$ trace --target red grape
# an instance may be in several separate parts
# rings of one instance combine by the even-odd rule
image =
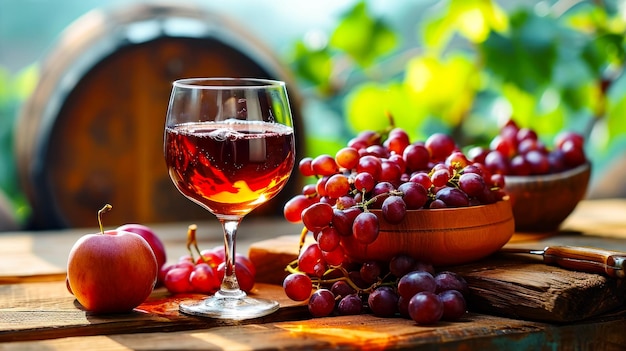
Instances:
[[[389,287],[382,286],[378,288],[371,293],[368,298],[368,305],[372,311],[375,316],[382,317],[390,317],[394,316],[397,311],[398,305],[398,295]]]
[[[418,293],[411,298],[409,302],[408,309],[409,314],[412,319],[419,324],[423,324],[428,325],[437,323],[442,318],[444,310],[443,304],[438,295],[432,292],[423,291]]]
[[[466,302],[464,296],[459,292],[455,290],[448,290],[437,294],[443,306],[443,313],[441,319],[449,321],[453,321],[457,320],[463,316],[466,312]]]
[[[303,301],[309,298],[311,294],[312,288],[312,282],[309,276],[305,274],[296,273],[292,273],[285,278],[283,282],[283,287],[286,294],[289,298],[295,301]]]
[[[369,244],[375,241],[378,237],[379,225],[378,217],[374,214],[370,212],[363,212],[356,216],[352,226],[352,231],[354,236],[356,240],[363,244]]]
[[[308,306],[309,312],[315,317],[322,317],[329,316],[333,311],[335,307],[335,300],[334,296],[330,290],[326,289],[318,289],[310,296]]]
[[[339,302],[337,307],[337,311],[339,315],[357,315],[361,313],[363,309],[363,303],[361,299],[358,295],[353,293],[343,297]]]
[[[337,152],[335,156],[335,160],[338,166],[350,170],[356,168],[360,156],[357,149],[350,147],[344,147]]]
[[[392,224],[396,224],[401,223],[404,218],[406,214],[407,206],[402,197],[393,195],[395,196],[390,196],[385,199],[382,205],[382,214],[386,221]]]
[[[318,231],[330,224],[333,218],[333,209],[331,205],[327,203],[320,202],[312,205],[305,209],[302,213],[302,219],[303,223],[309,230],[314,231]]]
[[[323,176],[329,176],[334,174],[338,172],[338,168],[334,158],[329,155],[323,154],[325,155],[320,155],[314,158],[311,162],[311,166],[315,174]]]
[[[423,271],[412,271],[401,277],[398,283],[398,293],[402,296],[406,298],[410,298],[419,292],[425,291],[432,292],[436,292],[436,284],[435,279],[430,273]]]
[[[456,145],[454,139],[450,136],[446,134],[442,133],[435,133],[430,135],[425,142],[425,146],[431,155],[431,159],[438,161],[442,161],[456,149]]]

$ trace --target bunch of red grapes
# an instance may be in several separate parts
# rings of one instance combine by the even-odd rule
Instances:
[[[189,293],[208,294],[212,294],[219,290],[224,274],[225,265],[224,260],[224,247],[220,246],[211,249],[207,249],[200,251],[200,255],[196,258],[191,255],[182,255],[176,263],[164,265],[159,272],[159,280],[171,294],[177,294]],[[237,253],[235,269],[238,283],[243,291],[250,292],[254,286],[255,280],[256,268],[250,259],[246,256]]]
[[[499,132],[491,141],[489,147],[482,147],[478,146],[470,149],[467,153],[470,159],[485,165],[490,172],[499,174],[520,176],[549,174],[558,173],[581,165],[587,162],[584,147],[584,136],[571,131],[564,131],[556,135],[553,141],[553,148],[550,148],[539,139],[536,131],[530,128],[520,128],[513,120],[509,120],[507,124],[502,127]]]
[[[422,271],[414,267],[407,271],[392,266],[396,263],[390,263],[388,269],[383,269],[385,265],[377,262],[353,263],[345,256],[344,245],[348,245],[343,238],[352,237],[360,244],[370,244],[378,238],[379,218],[372,210],[379,210],[381,216],[389,223],[401,223],[409,210],[463,207],[493,203],[503,198],[504,175],[490,172],[483,163],[473,162],[463,154],[451,136],[441,133],[433,134],[425,141],[411,142],[407,133],[398,127],[384,133],[368,131],[359,134],[333,156],[327,155],[303,158],[299,164],[299,172],[306,177],[317,177],[316,183],[304,186],[303,191],[285,204],[284,215],[288,221],[304,223],[303,237],[312,232],[315,243],[302,248],[298,259],[287,268],[292,274],[284,280],[285,291],[292,299],[301,300],[308,298],[311,313],[316,316],[327,315],[336,309],[340,315],[362,310],[356,306],[366,306],[377,315],[411,315],[410,310],[421,310],[412,315],[429,315],[422,309],[432,309],[431,317],[426,322],[435,322],[441,318],[445,305],[453,305],[464,310],[465,302],[459,289],[437,289],[431,283],[413,283],[429,287],[404,290],[402,280],[412,280],[413,271]],[[438,276],[428,271],[420,277],[434,283]],[[326,286],[331,282],[340,286],[349,286],[352,290]],[[460,313],[446,313],[448,319]],[[318,289],[309,297],[314,285]],[[405,257],[398,262],[410,259]]]
[[[420,262],[407,255],[397,255],[386,265],[376,261],[369,261],[362,263],[345,263],[341,266],[330,269],[321,277],[315,277],[299,272],[293,272],[286,277],[283,283],[283,287],[288,297],[296,301],[308,300],[308,309],[313,317],[322,317],[332,315],[356,315],[368,311],[379,317],[394,317],[398,315],[405,318],[410,318],[420,324],[434,324],[441,320],[454,321],[466,314],[466,301],[464,295],[468,290],[467,283],[462,277],[451,271],[444,271],[436,273],[432,265]],[[316,290],[311,294],[315,282]]]

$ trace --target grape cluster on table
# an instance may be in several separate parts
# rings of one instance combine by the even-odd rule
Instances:
[[[400,253],[389,262],[353,262],[346,254],[344,245],[350,245],[346,237],[353,237],[358,244],[369,244],[377,240],[380,219],[372,210],[378,210],[386,221],[393,224],[402,222],[407,212],[413,210],[431,210],[493,204],[505,197],[505,175],[542,174],[561,171],[586,162],[581,135],[569,132],[560,134],[555,140],[555,150],[550,150],[541,143],[532,129],[518,127],[511,119],[486,148],[470,148],[466,156],[450,135],[434,133],[424,141],[411,142],[407,132],[397,127],[384,132],[363,131],[334,154],[303,158],[298,165],[299,172],[306,177],[315,177],[317,182],[304,186],[301,193],[296,195],[284,205],[284,216],[288,221],[304,224],[299,257],[286,268],[289,273],[283,283],[284,292],[295,301],[307,301],[312,316],[359,314],[367,311],[382,317],[401,315],[422,324],[433,324],[441,319],[455,320],[463,316],[466,306],[464,294],[468,291],[467,282],[452,272],[436,272],[430,264]],[[314,242],[304,246],[305,236],[313,235]]]
[[[202,294],[213,294],[219,290],[224,276],[225,262],[224,246],[219,246],[214,248],[201,250],[197,258],[191,255],[184,255],[180,257],[177,262],[166,264],[160,269],[158,281],[172,294],[189,294],[193,293]],[[256,267],[248,257],[236,252],[235,272],[241,290],[249,292],[253,289],[255,282]]]
[[[460,275],[450,271],[436,272],[432,265],[417,261],[410,256],[399,254],[390,261],[386,267],[382,262],[373,261],[345,264],[332,270],[319,279],[303,273],[295,272],[288,275],[283,282],[283,287],[288,297],[296,301],[308,300],[308,309],[312,316],[321,317],[333,315],[356,315],[368,312],[380,317],[392,317],[399,316],[412,319],[420,324],[434,324],[441,320],[454,321],[466,314],[466,304],[465,295],[468,291],[468,285]],[[316,280],[316,289],[312,294],[313,280]]]

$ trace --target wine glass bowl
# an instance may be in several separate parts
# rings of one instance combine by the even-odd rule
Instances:
[[[225,240],[225,273],[221,288],[216,294],[199,303],[179,305],[183,313],[219,318],[236,319],[256,318],[278,310],[278,302],[248,297],[238,286],[235,271],[235,247],[237,228],[244,216],[279,193],[288,181],[295,162],[295,144],[290,106],[284,82],[262,79],[226,78],[194,78],[177,80],[173,84],[166,120],[164,140],[164,153],[169,175],[177,189],[186,197],[214,214],[223,225]]]

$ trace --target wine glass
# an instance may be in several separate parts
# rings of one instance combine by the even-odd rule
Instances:
[[[246,319],[259,317],[275,312],[279,306],[278,302],[266,299],[252,298],[239,288],[235,272],[235,245],[238,226],[244,216],[279,193],[288,181],[295,162],[295,143],[290,106],[284,82],[264,79],[234,78],[192,78],[178,80],[173,83],[167,114],[164,139],[164,153],[170,177],[179,191],[186,197],[214,214],[223,226],[225,249],[225,264],[224,277],[218,292],[198,303],[180,304],[180,311],[188,314],[227,319]]]

